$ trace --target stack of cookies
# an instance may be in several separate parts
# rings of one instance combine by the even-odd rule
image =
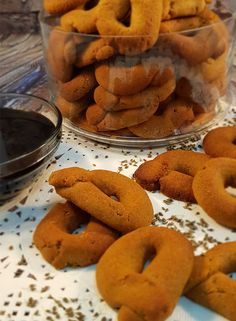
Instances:
[[[56,103],[64,117],[80,128],[100,134],[117,135],[146,138],[161,138],[195,130],[212,119],[215,115],[219,98],[225,95],[227,83],[226,78],[227,68],[226,59],[229,51],[228,40],[228,31],[224,22],[209,6],[207,0],[175,1],[148,0],[144,1],[112,0],[74,0],[68,1],[44,0],[44,6],[49,15],[42,24],[46,50],[48,73]],[[48,27],[53,20],[54,26]]]

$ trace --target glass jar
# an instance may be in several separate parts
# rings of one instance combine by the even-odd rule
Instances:
[[[158,34],[117,35],[107,28],[107,34],[76,32],[75,27],[76,22],[71,20],[70,13],[62,16],[48,16],[41,12],[40,19],[49,85],[52,98],[64,116],[64,124],[69,128],[86,137],[102,142],[125,146],[159,146],[180,141],[204,130],[224,117],[232,103],[228,84],[231,78],[231,68],[233,60],[235,32],[235,14],[236,4],[232,1],[226,1],[223,6],[212,5],[196,15],[161,21]],[[129,15],[124,18],[123,25],[124,29],[130,24]],[[87,7],[87,12],[93,9]]]

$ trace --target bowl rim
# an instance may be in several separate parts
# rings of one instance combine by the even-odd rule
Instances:
[[[81,37],[100,38],[121,38],[119,37],[126,38],[145,37],[149,37],[152,35],[150,34],[128,35],[103,35],[92,33],[85,33],[74,31],[69,31],[57,29],[58,32],[63,34],[63,33],[67,34],[76,35]],[[173,33],[184,34],[189,32],[190,33],[194,31],[198,31],[204,29],[206,29],[219,24],[223,22],[227,22],[231,20],[236,20],[236,9],[235,7],[235,11],[230,12],[231,16],[229,17],[223,18],[222,17],[220,21],[209,24],[197,28],[185,29],[187,30],[173,32]],[[42,32],[43,28],[42,26],[47,26],[47,28],[51,30],[55,30],[55,26],[50,25],[46,20],[47,18],[56,19],[60,18],[62,16],[60,15],[52,15],[48,13],[44,10],[43,9],[39,11],[38,16],[38,20],[40,24],[41,30]],[[168,32],[164,32],[159,35],[163,36],[167,34],[171,34]]]
[[[0,98],[15,99],[19,98],[24,99],[31,99],[36,100],[49,107],[53,110],[56,116],[56,121],[55,128],[51,136],[38,147],[32,151],[1,163],[0,164],[0,179],[4,179],[6,177],[17,173],[18,172],[28,168],[41,161],[50,154],[51,150],[53,150],[55,145],[56,137],[61,134],[62,126],[62,116],[60,111],[54,103],[44,98],[35,95],[29,94],[22,94],[7,92],[6,93],[0,92]],[[17,169],[12,170],[14,164],[19,162],[23,163],[25,161],[25,167],[21,167]],[[28,162],[25,160],[36,159],[35,163]],[[38,158],[34,156],[40,155],[42,156]],[[0,106],[0,110],[5,107]]]

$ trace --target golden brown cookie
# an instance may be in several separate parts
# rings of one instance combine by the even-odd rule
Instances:
[[[66,32],[62,27],[55,27],[51,32],[49,36],[48,45],[47,56],[48,70],[50,74],[54,81],[57,81],[66,82],[71,80],[73,75],[73,65],[67,62],[64,56],[64,48],[66,44],[69,40],[71,36],[71,35]]]
[[[154,114],[158,108],[159,104],[159,99],[157,95],[153,95],[148,105],[144,106],[140,106],[136,108],[131,108],[122,110],[114,111],[107,111],[98,105],[93,105],[88,108],[86,113],[86,117],[89,123],[97,126],[97,131],[106,131],[117,130],[132,126],[143,122],[150,118]]]
[[[120,23],[118,17],[114,11],[103,10],[103,11],[96,23],[99,34],[103,36],[109,35],[114,37],[114,42],[120,55],[136,55],[141,53],[152,47],[158,39],[162,10],[162,1],[156,0],[148,0],[144,1],[134,0],[130,0],[130,22],[129,26]]]
[[[92,68],[82,68],[84,69],[80,69],[79,74],[73,78],[69,81],[64,83],[60,83],[59,88],[59,92],[62,97],[66,100],[70,102],[74,102],[82,98],[93,91],[92,90],[97,86],[97,82],[94,73],[94,69]]]
[[[103,298],[111,307],[119,309],[118,317],[119,321],[132,320],[144,321],[164,320],[171,315],[176,304],[191,273],[193,264],[193,250],[190,242],[180,233],[170,229],[152,226],[140,228],[123,236],[114,243],[111,246],[101,258],[97,264],[96,275],[97,287]],[[145,268],[145,263],[150,260],[149,264]]]
[[[192,17],[187,17],[179,18],[168,20],[162,21],[160,27],[160,34],[164,33],[179,32],[185,31],[187,30],[191,30],[202,27],[202,26],[207,25],[208,25],[208,21],[200,16],[190,16]]]
[[[189,0],[185,1],[173,0],[163,0],[163,5],[162,20],[172,19],[178,17],[190,16],[194,16],[199,14],[204,11],[206,7],[206,3],[210,1],[202,0]]]
[[[55,187],[57,193],[81,208],[105,224],[123,233],[133,230],[139,227],[151,224],[153,217],[153,210],[151,202],[147,194],[136,182],[125,176],[111,171],[101,170],[96,170],[90,171],[77,167],[72,168],[67,168],[53,172],[49,178],[49,183]]]
[[[209,12],[209,25],[199,29],[194,35],[190,34],[172,33],[167,33],[160,38],[161,44],[170,50],[176,55],[183,59],[191,66],[195,66],[202,63],[206,61],[210,58],[215,59],[222,55],[226,51],[228,47],[227,40],[228,42],[228,36],[226,28],[224,24],[216,14],[210,11]]]
[[[229,320],[236,321],[236,282],[228,274],[236,271],[236,242],[227,242],[216,246],[209,250],[203,255],[195,257],[194,267],[184,292],[187,297],[195,302],[208,308],[223,316]]]
[[[100,38],[99,37],[95,38],[91,38],[87,36],[81,36],[81,34],[77,35],[74,34],[72,38],[67,43],[65,46],[64,51],[65,58],[67,62],[74,65],[79,68],[90,65],[96,62],[102,61],[114,56],[115,50],[112,45],[112,39],[108,37]]]
[[[90,219],[89,215],[69,202],[64,203],[66,204],[59,203],[54,206],[46,215],[37,226],[34,232],[33,239],[35,245],[39,250],[44,258],[57,269],[64,268],[68,266],[85,266],[96,263],[109,246],[117,239],[118,235],[119,234],[95,219]],[[77,234],[72,234],[72,232],[79,228],[81,224],[85,224],[88,223],[88,224],[84,232]]]
[[[85,113],[83,113],[82,112],[81,117],[80,117],[72,121],[74,125],[78,127],[81,131],[81,129],[86,131],[89,132],[93,133],[97,133],[97,131],[96,126],[89,124],[88,124]]]
[[[206,135],[203,140],[203,148],[206,154],[210,155],[212,157],[224,157],[235,158],[236,160],[236,126],[226,126],[224,127],[220,127],[210,130]]]
[[[105,110],[98,105],[97,104],[93,104],[89,106],[86,111],[86,119],[89,125],[95,125],[95,126],[102,121],[105,117],[107,113],[106,110]]]
[[[196,74],[202,76],[204,81],[211,83],[215,81],[223,76],[226,77],[227,65],[226,66],[227,56],[227,52],[224,52],[224,53],[215,59],[211,58],[207,59],[208,60],[204,62],[196,67]]]
[[[51,14],[61,14],[69,11],[86,2],[88,0],[43,0],[43,6],[45,10],[46,11]]]
[[[150,85],[157,73],[159,73],[160,69],[157,59],[151,57],[149,58],[140,60],[139,56],[130,58],[118,56],[110,60],[100,64],[95,68],[95,75],[99,85],[108,91],[116,95],[121,95],[123,96],[135,94],[143,90]]]
[[[193,178],[204,165],[208,161],[209,157],[204,154],[186,150],[172,150],[159,155],[152,160],[142,163],[135,172],[134,175],[135,180],[144,188],[148,190],[153,191],[158,189],[162,189],[161,184],[166,184],[162,191],[169,191],[167,196],[176,199],[187,202],[193,202],[195,201],[193,197],[192,189],[182,189],[182,188],[186,182],[193,179]],[[183,175],[183,181],[181,181],[181,177],[182,176],[178,175],[179,178],[177,182],[175,179],[176,175],[171,174],[173,171],[178,172]],[[172,189],[172,184],[168,176],[174,177],[174,182],[175,190]],[[167,189],[167,183],[171,184],[170,185],[170,190]],[[189,187],[191,187],[191,183],[187,183]],[[186,179],[186,175],[190,177]]]
[[[56,99],[55,103],[61,112],[63,116],[71,120],[72,121],[74,121],[80,118],[81,117],[81,113],[90,105],[89,101],[89,97],[86,96],[77,101],[73,102],[70,102],[64,99],[63,97],[59,96]]]
[[[130,131],[137,136],[144,138],[160,138],[167,137],[179,131],[183,127],[187,125],[193,121],[195,117],[193,111],[192,104],[185,100],[181,99],[174,99],[167,103],[163,110],[162,110],[161,114],[155,114],[145,122],[129,128]]]
[[[62,16],[60,22],[63,27],[68,28],[72,31],[76,30],[81,33],[97,33],[97,20],[105,15],[119,19],[123,18],[127,13],[129,9],[129,0],[112,0],[112,2],[109,0],[101,0],[99,1],[89,1],[83,5],[82,5],[76,9],[69,12]]]
[[[236,227],[236,198],[229,192],[225,189],[230,186],[236,188],[236,159],[223,157],[217,157],[219,158],[212,159],[205,163],[203,168],[196,173],[193,180],[193,192],[198,204],[204,209],[204,211],[218,223],[224,226],[234,228]]]
[[[164,102],[173,92],[175,88],[176,83],[175,81],[175,77],[173,77],[168,80],[163,85],[155,86],[150,86],[139,92],[135,94],[121,96],[113,94],[105,89],[101,86],[97,87],[94,92],[94,99],[97,104],[101,107],[107,111],[117,111],[121,110],[138,108],[147,106],[154,101]],[[163,80],[160,81],[155,83],[162,83]]]

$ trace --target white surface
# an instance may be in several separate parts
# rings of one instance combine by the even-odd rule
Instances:
[[[78,166],[88,169],[108,169],[131,177],[137,167],[146,159],[151,159],[166,148],[128,149],[108,146],[86,140],[65,129],[61,144],[49,167],[45,170],[43,174],[31,188],[25,191],[14,200],[0,208],[0,282],[1,286],[0,297],[0,321],[50,321],[54,320],[71,321],[81,320],[94,321],[110,321],[117,320],[117,313],[108,307],[106,303],[102,301],[96,288],[95,279],[95,267],[67,269],[57,271],[45,261],[32,243],[32,234],[36,226],[48,210],[58,201],[63,201],[54,191],[47,181],[49,174],[56,169],[73,166]],[[236,233],[217,224],[202,211],[198,205],[189,205],[175,200],[168,205],[167,197],[157,192],[149,193],[149,195],[158,218],[163,220],[156,220],[156,224],[175,228],[185,233],[191,232],[190,239],[196,246],[196,255],[220,242],[231,240],[236,241]],[[221,321],[225,319],[210,311],[191,302],[185,298],[181,298],[172,315],[168,320],[175,321]],[[201,150],[201,136],[199,140],[195,139],[169,148],[179,148],[197,150]],[[234,106],[222,125],[235,123],[236,110]],[[173,220],[174,216],[181,220],[181,224]]]

